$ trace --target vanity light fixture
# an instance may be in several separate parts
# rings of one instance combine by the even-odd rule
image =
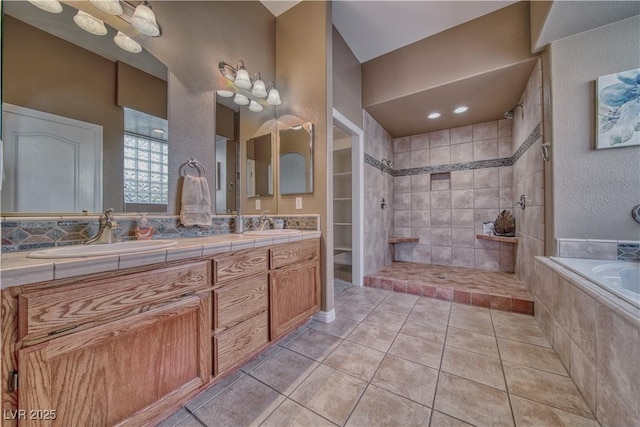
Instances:
[[[102,21],[85,12],[79,9],[73,20],[79,27],[88,32],[95,35],[103,35],[107,34],[107,29]]]
[[[235,74],[234,82],[237,87],[245,89],[251,89],[252,83],[249,74],[242,60],[238,61],[238,68]]]
[[[275,106],[280,105],[282,102],[280,98],[279,91],[272,85],[274,84],[270,82],[268,90],[267,103],[268,103]]]
[[[251,100],[249,106],[249,110],[255,112],[262,112],[264,108],[260,104],[253,100]]]
[[[27,0],[32,4],[37,7],[48,12],[53,13],[61,13],[63,9],[61,3],[57,0]]]
[[[119,0],[89,0],[92,5],[104,12],[113,15],[120,15],[124,12]]]
[[[469,108],[466,106],[458,106],[460,107],[456,107],[453,111],[454,113],[458,114],[466,112]]]
[[[128,52],[133,53],[141,53],[142,49],[141,45],[123,33],[119,31],[114,38],[114,42],[122,49]]]
[[[432,112],[434,113],[430,113],[427,117],[430,119],[436,119],[440,117],[441,115],[441,114],[437,112]]]
[[[136,7],[135,11],[131,19],[131,25],[137,30],[146,35],[154,37],[160,35],[160,30],[154,13],[151,9],[151,7],[147,0]]]
[[[245,95],[237,93],[234,98],[233,101],[235,104],[243,106],[249,104],[250,101],[249,100]]]
[[[257,97],[262,98],[266,97],[267,95],[266,87],[264,82],[261,78],[260,73],[256,73],[254,79],[253,85],[251,91],[252,95]]]

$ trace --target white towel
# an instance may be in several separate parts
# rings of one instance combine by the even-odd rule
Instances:
[[[181,198],[181,204],[180,221],[186,227],[190,227],[195,225],[200,226],[211,226],[211,201],[208,183],[205,177],[197,177],[186,175],[183,179],[182,193]]]

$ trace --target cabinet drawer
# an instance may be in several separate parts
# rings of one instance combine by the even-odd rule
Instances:
[[[265,272],[256,275],[231,281],[213,291],[214,294],[213,323],[214,332],[217,333],[234,326],[257,313],[268,310],[268,274]]]
[[[244,361],[252,356],[261,348],[267,344],[269,340],[268,331],[268,315],[266,311],[257,315],[218,335],[214,336],[213,340],[214,352],[214,374],[217,375],[244,362]]]
[[[19,296],[19,338],[33,338],[37,336],[49,334],[86,323],[91,322],[98,324],[103,320],[173,297],[210,287],[210,281],[208,261],[194,263],[115,277],[90,280],[31,293],[27,292]]]
[[[270,261],[271,269],[279,268],[288,265],[312,259],[317,257],[319,253],[319,248],[320,244],[319,239],[312,239],[294,243],[290,243],[274,246],[270,252]]]
[[[267,252],[266,248],[261,248],[257,249],[250,249],[217,256],[213,259],[214,283],[216,285],[226,281],[266,271],[268,269],[267,262]]]

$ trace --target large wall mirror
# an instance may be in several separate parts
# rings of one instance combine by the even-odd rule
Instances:
[[[77,26],[72,18],[78,11],[72,6],[63,3],[63,12],[56,14],[48,13],[25,1],[3,2],[3,64],[3,140],[4,176],[1,207],[3,214],[26,212],[32,214],[56,212],[99,212],[111,207],[120,212],[167,212],[167,178],[169,157],[167,111],[167,68],[146,50],[136,53],[125,52],[114,43],[115,29],[109,27],[106,36],[91,35]]]
[[[279,131],[279,168],[280,172],[279,179],[279,190],[281,195],[306,194],[313,193],[313,127],[312,123],[305,123],[285,129]]]

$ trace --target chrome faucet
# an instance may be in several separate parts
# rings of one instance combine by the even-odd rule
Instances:
[[[114,208],[109,208],[106,212],[99,217],[99,229],[97,235],[91,239],[84,243],[87,244],[100,244],[115,243],[117,240],[114,231],[118,227],[117,223],[113,217]]]
[[[261,215],[259,224],[257,228],[258,231],[262,231],[268,229],[268,225],[271,224],[272,228],[274,223],[272,218],[267,218],[266,214],[267,215],[268,211],[264,211]]]

